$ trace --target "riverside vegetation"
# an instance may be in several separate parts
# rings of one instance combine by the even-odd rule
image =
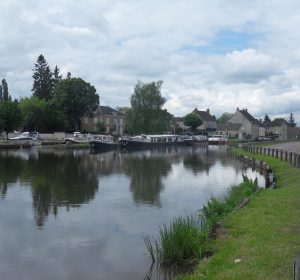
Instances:
[[[159,238],[150,238],[148,235],[144,240],[153,262],[159,262],[160,264],[171,265],[178,265],[195,263],[199,259],[212,254],[214,250],[213,241],[219,224],[227,215],[235,210],[247,198],[257,191],[258,187],[257,179],[253,180],[247,178],[247,176],[243,176],[243,182],[236,186],[231,187],[227,196],[223,199],[212,198],[202,209],[199,214],[185,217],[178,217],[171,221],[169,225],[165,224],[159,229]]]
[[[276,189],[268,189],[260,191],[258,194],[252,197],[247,206],[226,216],[223,221],[223,231],[213,243],[215,253],[212,257],[203,259],[191,275],[183,276],[178,276],[176,280],[213,279],[265,279],[267,280],[292,279],[292,265],[295,254],[300,251],[300,174],[299,169],[292,167],[287,163],[271,157],[263,155],[255,155],[255,159],[265,161],[272,167],[277,179],[276,184]],[[250,156],[250,154],[240,149],[236,148],[232,150],[239,154]]]

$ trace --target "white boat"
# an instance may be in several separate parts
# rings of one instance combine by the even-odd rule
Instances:
[[[41,143],[40,139],[39,138],[39,134],[36,132],[24,132],[14,137],[9,138],[7,142],[9,144],[19,146],[27,146],[40,145]]]
[[[88,142],[92,139],[91,138],[90,134],[83,134],[79,132],[74,132],[73,137],[65,138],[64,142],[67,144],[81,144],[90,143]]]
[[[206,135],[188,135],[190,136],[185,139],[184,140],[185,144],[189,146],[207,146],[208,144],[208,139]]]
[[[228,137],[225,135],[213,135],[213,136],[208,138],[208,141],[209,145],[224,145],[228,144]]]
[[[116,141],[115,140],[113,136],[109,135],[95,135],[89,142],[90,146],[92,149],[107,150],[117,149],[120,144]]]

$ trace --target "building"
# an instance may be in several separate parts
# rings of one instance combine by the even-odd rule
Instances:
[[[97,132],[97,123],[101,122],[104,124],[105,128],[105,133],[115,135],[122,135],[124,134],[125,126],[126,126],[125,119],[125,115],[121,112],[115,110],[108,106],[99,106],[91,116],[84,116],[81,120],[81,129],[82,131],[91,132]]]
[[[275,118],[274,120],[270,122],[269,126],[267,128],[266,134],[269,135],[271,135],[275,137],[280,140],[287,140],[288,138],[288,126],[289,128],[287,121],[283,118]]]
[[[241,124],[241,132],[239,135],[239,139],[242,140],[246,139],[253,140],[257,139],[259,135],[259,123],[257,119],[256,119],[245,109],[240,110],[238,107],[237,110],[227,122],[227,123],[240,124]]]
[[[210,136],[210,135],[215,134],[215,132],[217,128],[217,124],[215,116],[213,116],[210,114],[210,110],[208,109],[205,111],[201,111],[196,108],[195,108],[192,113],[194,113],[198,115],[202,121],[202,125],[197,128],[197,129]]]
[[[241,138],[242,136],[243,131],[242,130],[242,124],[236,123],[220,123],[218,124],[217,125],[216,134],[225,135],[229,136],[227,137],[230,138]]]

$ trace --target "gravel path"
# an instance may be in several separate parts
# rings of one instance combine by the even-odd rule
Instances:
[[[272,148],[274,148],[289,151],[287,152],[300,153],[300,142],[289,142],[287,143],[281,143],[269,146]]]

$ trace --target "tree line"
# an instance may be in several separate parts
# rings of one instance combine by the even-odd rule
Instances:
[[[80,78],[72,77],[70,72],[65,79],[60,74],[60,69],[55,65],[53,72],[45,58],[41,53],[38,57],[33,70],[33,79],[32,96],[13,100],[9,94],[7,82],[3,78],[0,90],[0,131],[10,132],[14,130],[20,130],[46,132],[63,131],[72,131],[77,130],[80,126],[80,119],[86,114],[92,114],[99,104],[99,97],[94,86]]]

